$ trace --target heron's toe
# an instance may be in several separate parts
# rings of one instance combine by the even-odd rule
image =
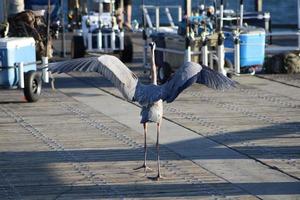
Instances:
[[[144,169],[145,172],[150,171],[154,171],[152,169],[145,164],[143,164],[143,165],[133,169],[136,170]]]

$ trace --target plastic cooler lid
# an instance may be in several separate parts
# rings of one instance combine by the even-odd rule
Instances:
[[[0,38],[0,48],[18,48],[28,46],[34,46],[35,44],[35,40],[31,37],[9,37],[7,38]]]
[[[259,35],[264,34],[265,34],[265,30],[263,28],[251,26],[247,26],[249,27],[243,27],[241,30],[241,34],[251,34],[256,35],[261,34]]]
[[[241,27],[241,34],[246,34],[250,35],[248,34],[258,35],[258,34],[260,35],[265,34],[265,30],[264,29],[260,27],[250,26],[245,26]],[[232,32],[232,31],[237,29],[237,26],[225,26],[224,28],[225,32]]]

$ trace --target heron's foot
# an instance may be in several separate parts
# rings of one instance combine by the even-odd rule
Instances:
[[[142,166],[135,168],[133,169],[135,170],[144,169],[145,172],[150,171],[151,171],[153,170],[144,163]]]
[[[147,178],[154,181],[158,181],[162,179],[165,179],[165,177],[163,177],[160,173],[155,177],[149,177]]]

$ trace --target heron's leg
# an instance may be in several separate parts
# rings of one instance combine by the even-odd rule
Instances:
[[[160,162],[159,149],[160,151],[159,146],[159,141],[160,127],[160,123],[157,123],[157,140],[156,144],[157,152],[157,164],[158,170],[157,179],[162,178],[160,171]]]
[[[157,140],[156,144],[157,152],[157,161],[158,173],[156,177],[152,177],[152,179],[150,176],[150,179],[154,180],[158,180],[163,178],[163,177],[160,172],[160,162],[159,149],[160,151],[159,145],[159,141],[160,127],[160,123],[157,123]]]
[[[146,138],[147,132],[147,123],[143,123],[144,133],[144,164],[141,166],[134,169],[134,170],[138,170],[139,169],[144,168],[145,172],[146,170],[150,170],[152,169],[148,167],[146,163],[147,155],[147,142]]]
[[[144,130],[144,162],[143,166],[148,166],[146,165],[147,153],[147,141],[146,137],[147,133],[147,123],[145,123],[143,124]]]

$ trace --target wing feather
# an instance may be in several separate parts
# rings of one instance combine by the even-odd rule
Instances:
[[[182,67],[178,69],[172,78],[162,86],[162,94],[161,98],[165,101],[169,103],[175,100],[178,95],[185,89],[191,85],[195,83],[203,84],[210,88],[217,89],[221,89],[221,90],[230,88],[235,86],[236,83],[222,74],[215,71],[207,67],[198,64],[193,62],[186,62]]]
[[[216,71],[209,68],[210,67],[202,66],[202,69],[198,76],[197,81],[197,83],[206,85],[208,87],[219,90],[229,89],[230,88],[235,87],[236,83],[222,74],[217,72]]]
[[[114,56],[105,55],[98,57],[91,57],[75,59],[61,62],[49,63],[49,70],[53,73],[65,73],[73,71],[90,72],[97,72],[103,75],[107,79],[113,83],[115,87],[119,89],[122,94],[127,100],[132,101],[134,96],[138,80],[137,76],[132,72],[128,68],[124,63]]]
[[[130,71],[124,63],[114,56],[106,55],[98,57],[92,57],[69,60],[70,61],[51,63],[49,65],[49,70],[55,73],[64,73],[72,71],[93,72],[101,73],[104,77],[112,82],[120,91],[125,98],[130,101],[136,101],[141,105],[145,106],[150,105],[161,99],[169,103],[175,100],[178,95],[186,88],[195,83],[203,84],[214,89],[225,89],[235,87],[235,82],[223,75],[207,67],[191,62],[184,63],[181,68],[179,68],[171,79],[162,85],[145,85],[138,81],[138,79],[136,75]]]

